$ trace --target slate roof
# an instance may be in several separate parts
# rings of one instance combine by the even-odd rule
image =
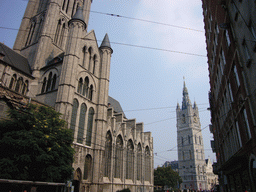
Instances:
[[[113,107],[114,108],[114,112],[117,113],[122,113],[120,112],[124,113],[120,104],[118,101],[109,96],[108,97],[108,101],[109,107]]]
[[[83,11],[82,7],[78,6],[76,13],[74,14],[70,21],[73,20],[80,20],[81,21],[86,25],[85,21],[84,20]]]
[[[30,76],[32,75],[31,69],[29,63],[27,59],[13,50],[2,43],[0,41],[0,52],[4,54],[5,55],[3,61],[12,67]]]
[[[106,33],[104,38],[101,44],[100,48],[102,48],[106,47],[111,49],[113,54],[113,51],[110,44],[109,38],[107,33]]]

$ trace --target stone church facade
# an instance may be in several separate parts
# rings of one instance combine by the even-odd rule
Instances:
[[[35,99],[39,102],[53,107],[62,114],[62,118],[66,120],[69,128],[73,130],[75,155],[73,164],[74,170],[73,181],[74,191],[88,191],[92,192],[105,191],[115,191],[128,188],[132,191],[153,191],[153,139],[150,132],[144,132],[143,123],[137,123],[135,119],[127,119],[118,101],[108,95],[110,70],[110,62],[113,51],[107,33],[99,47],[94,31],[87,32],[87,28],[92,0],[29,0],[13,49],[0,43],[0,65],[1,87],[5,89],[14,91],[22,97]]]
[[[183,182],[181,187],[182,189],[201,190],[208,190],[206,180],[207,182],[206,171],[206,165],[204,151],[203,143],[203,139],[201,131],[201,127],[198,109],[196,102],[192,105],[188,94],[188,90],[184,82],[183,92],[182,107],[178,104],[176,109],[177,125],[177,136],[178,154],[179,170],[179,174],[182,178]]]

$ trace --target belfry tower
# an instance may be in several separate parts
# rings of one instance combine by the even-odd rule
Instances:
[[[193,107],[188,94],[188,90],[186,86],[184,80],[183,94],[182,105],[181,109],[178,102],[176,111],[177,119],[177,136],[178,152],[179,170],[179,174],[182,178],[183,182],[182,185],[182,189],[187,189],[202,190],[206,189],[205,161],[203,141],[201,130],[201,126],[199,116],[198,108],[195,101]]]

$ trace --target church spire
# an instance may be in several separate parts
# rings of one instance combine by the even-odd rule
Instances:
[[[76,12],[69,22],[73,21],[78,20],[84,23],[86,29],[86,24],[84,20],[83,11],[83,9],[79,4]]]
[[[183,76],[184,81],[183,94],[182,109],[187,109],[188,106],[191,105],[191,102],[189,98],[188,91],[188,90],[185,83],[185,79]]]

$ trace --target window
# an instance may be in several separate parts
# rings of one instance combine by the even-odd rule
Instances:
[[[183,147],[184,142],[183,144],[184,140],[183,142],[183,137],[181,137],[181,144]]]
[[[188,134],[188,144],[190,144],[190,136]]]
[[[141,180],[142,178],[142,148],[140,143],[138,144],[137,155],[137,180]]]
[[[22,94],[25,95],[26,95],[26,94],[28,91],[28,81],[27,79],[23,85]]]
[[[242,147],[242,143],[239,129],[238,121],[236,119],[235,123],[237,135],[239,144],[239,147]]]
[[[30,45],[32,41],[35,29],[36,24],[35,21],[32,21],[28,35],[27,40],[25,46]]]
[[[56,74],[54,74],[52,81],[51,90],[54,90],[56,85],[56,77],[57,79]]]
[[[111,170],[112,154],[112,137],[110,131],[108,131],[106,135],[105,148],[105,156],[104,154],[105,160],[105,164],[104,175],[105,177],[109,177],[110,179],[111,175]]]
[[[91,71],[91,66],[92,62],[91,64],[92,60],[92,48],[90,47],[88,51],[89,55],[89,62],[88,67],[88,71]]]
[[[91,146],[92,133],[93,123],[94,113],[94,109],[92,108],[89,109],[88,119],[87,130],[86,141],[86,145]]]
[[[44,93],[45,92],[46,82],[46,77],[44,77],[43,83],[41,91],[41,93]]]
[[[59,41],[58,44],[61,48],[63,45],[63,40],[65,33],[65,22],[62,26],[62,28]]]
[[[115,162],[114,177],[116,178],[121,178],[121,177],[123,173],[123,165],[122,167],[123,161],[123,141],[121,135],[118,135],[117,139],[116,140],[116,141],[115,160],[114,158]]]
[[[229,35],[228,30],[225,30],[225,34],[228,47],[229,47],[231,43]]]
[[[84,174],[83,178],[84,180],[88,180],[91,172],[92,162],[92,157],[90,155],[86,155],[85,159],[84,168]]]
[[[77,92],[81,94],[82,92],[83,83],[83,79],[81,78],[80,78],[78,83]]]
[[[52,78],[52,73],[51,71],[48,77],[47,85],[46,90],[47,92],[51,90]]]
[[[247,45],[245,39],[242,44],[243,46],[244,59],[248,66],[250,63],[251,59]]]
[[[247,139],[251,139],[251,135],[250,128],[248,120],[248,118],[247,114],[246,109],[243,109],[242,113],[242,117],[244,125],[246,129],[245,128]]]
[[[238,88],[240,85],[240,83],[238,74],[236,65],[235,64],[233,70],[235,77]]]
[[[145,180],[147,181],[151,181],[151,170],[152,170],[151,166],[151,162],[150,151],[148,146],[146,146],[145,153]]]
[[[17,78],[16,74],[14,74],[11,79],[9,86],[9,89],[13,89],[14,85],[15,86]]]
[[[85,79],[85,82],[83,86],[83,95],[87,97],[88,96],[89,84],[89,80],[87,76]]]
[[[22,89],[23,83],[23,78],[21,77],[20,76],[16,84],[15,90],[16,92],[20,92],[21,87]]]
[[[89,93],[88,97],[91,101],[93,97],[93,85],[91,85],[89,89]]]
[[[95,74],[96,60],[97,59],[96,55],[94,55],[93,60],[93,66],[92,73]]]
[[[73,101],[73,105],[71,119],[70,128],[73,132],[73,138],[74,136],[74,135],[76,127],[76,122],[77,114],[78,106],[78,102],[75,98]]]
[[[189,151],[189,156],[191,160],[192,158],[192,153],[190,149]]]
[[[85,119],[86,113],[87,108],[85,104],[84,103],[81,105],[80,114],[79,121],[78,132],[77,139],[77,143],[79,143],[83,144],[84,136]]]
[[[40,22],[38,23],[37,30],[35,38],[35,41],[37,41],[40,35],[43,21],[43,19],[40,19]]]
[[[62,10],[66,9],[65,8],[66,0],[63,0]]]
[[[56,45],[58,42],[59,36],[61,25],[61,20],[59,20],[57,26],[55,34],[55,36],[54,41]]]
[[[127,156],[126,161],[126,179],[133,179],[134,169],[134,148],[132,140],[130,139],[127,144],[127,153],[126,158]]]

